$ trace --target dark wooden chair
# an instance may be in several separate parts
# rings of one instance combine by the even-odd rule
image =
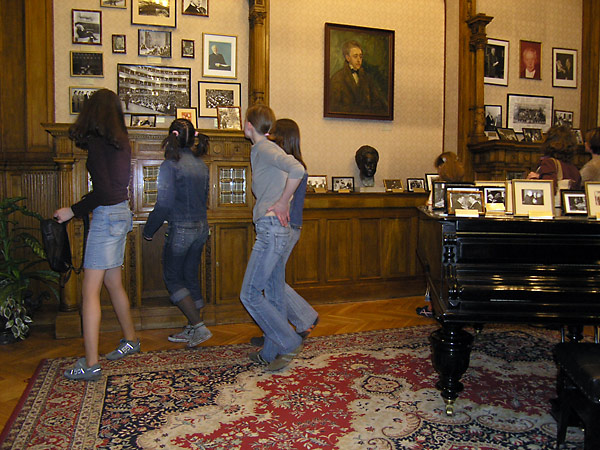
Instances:
[[[582,343],[564,342],[556,345],[553,352],[559,370],[557,383],[558,399],[557,405],[558,409],[556,417],[558,423],[557,442],[557,450],[564,442],[568,425],[581,424],[584,428],[584,450],[600,450],[600,344],[594,343]]]

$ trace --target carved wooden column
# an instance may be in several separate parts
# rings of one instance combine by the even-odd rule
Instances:
[[[269,28],[268,24],[269,0],[250,0],[249,19],[250,26],[249,33],[249,105],[260,104],[269,105]]]
[[[598,119],[599,109],[598,101],[600,86],[600,51],[599,47],[600,37],[600,1],[596,0],[583,0],[583,18],[582,55],[580,59],[582,63],[581,80],[581,94],[580,127],[582,132],[597,127],[599,123]]]
[[[487,140],[484,130],[485,123],[484,108],[484,68],[485,48],[487,43],[486,28],[493,18],[480,13],[467,20],[468,25],[471,33],[470,40],[470,51],[474,53],[473,63],[474,67],[474,83],[473,87],[474,91],[474,102],[470,107],[472,123],[469,138],[470,144],[475,144]]]

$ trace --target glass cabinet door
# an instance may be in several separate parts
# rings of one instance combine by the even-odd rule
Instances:
[[[218,206],[248,206],[248,201],[247,197],[248,193],[248,171],[249,169],[247,165],[238,166],[226,165],[220,165],[217,167],[218,187],[217,198]]]

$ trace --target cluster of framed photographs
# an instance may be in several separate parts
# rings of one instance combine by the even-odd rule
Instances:
[[[406,183],[406,192],[424,192],[432,190],[432,181],[438,178],[438,173],[425,174],[425,178],[407,178]],[[332,177],[331,191],[336,192],[353,192],[355,189],[354,177]],[[312,175],[308,177],[307,188],[307,192],[327,192],[329,187],[326,175]],[[386,192],[405,192],[403,180],[399,179],[385,179],[383,182]]]
[[[432,209],[452,215],[462,213],[466,211],[472,212],[476,215],[485,214],[511,214],[515,216],[524,216],[544,218],[554,218],[555,198],[552,180],[540,180],[514,179],[503,182],[499,181],[477,181],[473,183],[448,183],[433,179],[432,186]],[[560,190],[561,206],[563,215],[580,215],[596,218],[600,217],[600,182],[587,182],[584,190]]]
[[[340,176],[338,177],[332,177],[331,191],[336,192],[354,192],[355,186],[354,181],[354,177],[350,176]],[[312,175],[308,177],[307,184],[307,192],[328,192],[328,183],[326,175]]]
[[[488,39],[485,51],[484,66],[484,83],[489,84],[508,86],[509,63],[509,41],[497,39]],[[552,48],[552,87],[577,88],[577,50],[561,48]],[[519,40],[519,79],[541,80],[542,56],[542,42]]]

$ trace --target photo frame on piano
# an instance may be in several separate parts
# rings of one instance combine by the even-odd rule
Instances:
[[[568,215],[587,215],[588,213],[586,197],[585,191],[581,190],[561,190],[561,195],[563,211],[563,214]]]
[[[440,211],[446,211],[446,182],[437,180],[432,181],[432,209]]]
[[[553,180],[532,180],[522,179],[520,180],[512,180],[513,188],[513,203],[515,216],[553,216],[554,208]]]
[[[588,213],[588,217],[592,218],[596,218],[600,217],[600,182],[589,182],[589,181],[585,183],[585,189]]]
[[[508,211],[508,203],[510,199],[508,196],[510,192],[507,185],[511,182],[493,181],[476,181],[475,185],[483,190],[483,199],[486,212],[505,213]],[[510,205],[512,209],[512,201]]]

